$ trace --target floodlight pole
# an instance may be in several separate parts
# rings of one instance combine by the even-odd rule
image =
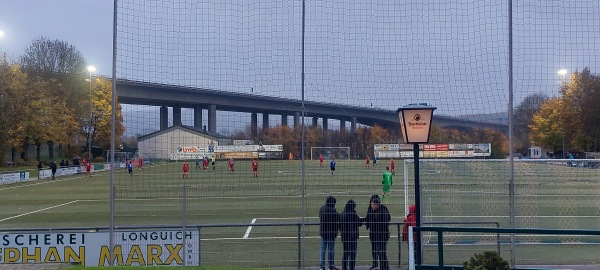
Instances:
[[[115,191],[114,185],[115,169],[115,148],[116,140],[115,136],[116,130],[116,99],[117,93],[116,84],[117,78],[116,78],[117,36],[117,16],[118,0],[113,0],[113,29],[112,52],[112,75],[111,118],[111,131],[110,172],[110,182],[109,186],[110,191],[109,216],[109,266],[113,266],[115,256],[114,251],[114,227]]]
[[[89,112],[88,133],[88,162],[91,162],[91,158],[92,158],[91,154],[92,134],[92,73],[97,70],[96,69],[95,67],[90,65],[91,66],[87,66],[87,69],[89,73]]]

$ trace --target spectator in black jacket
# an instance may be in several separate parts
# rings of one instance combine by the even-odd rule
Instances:
[[[55,179],[55,175],[57,170],[57,166],[55,162],[53,161],[51,161],[49,165],[50,166],[52,179]]]
[[[339,226],[340,215],[335,208],[336,200],[333,196],[329,196],[326,200],[325,204],[321,207],[319,212],[321,241],[320,266],[320,270],[326,270],[325,265],[325,253],[328,252],[328,259],[329,263],[328,268],[330,270],[339,270],[334,265],[334,250],[335,240],[338,234]]]
[[[357,249],[357,241],[359,237],[359,233],[358,229],[362,224],[361,220],[355,210],[356,204],[353,200],[349,200],[346,205],[344,210],[340,216],[340,222],[341,236],[343,244],[343,253],[342,270],[354,270],[355,266]]]
[[[371,203],[371,212],[367,214],[365,220],[366,226],[370,232],[369,236],[375,255],[376,259],[379,263],[380,270],[389,270],[389,265],[386,252],[387,252],[387,242],[390,237],[389,228],[388,228],[391,217],[386,206],[381,203],[379,198],[375,198]],[[373,268],[378,268],[374,266]]]
[[[375,247],[375,243],[372,241],[371,240],[372,265],[370,268],[370,270],[375,270],[379,269],[378,264],[378,262]],[[380,199],[380,197],[379,196],[375,194],[376,195],[372,195],[370,199],[368,208],[367,213],[367,217],[372,211],[372,209],[371,204],[375,198]],[[369,224],[365,224],[367,230],[369,230]],[[364,223],[366,218],[362,218],[361,220],[363,224]]]

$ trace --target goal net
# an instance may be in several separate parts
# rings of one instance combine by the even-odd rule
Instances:
[[[350,159],[350,148],[348,147],[311,147],[311,160],[318,160],[321,154],[324,158],[326,160],[336,159],[337,160],[346,160]]]

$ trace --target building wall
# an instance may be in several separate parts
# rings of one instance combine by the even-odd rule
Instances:
[[[177,152],[178,147],[205,147],[209,145],[219,145],[217,140],[214,138],[197,135],[183,130],[175,129],[165,133],[161,134],[138,142],[139,152],[144,156],[149,158],[166,159],[170,159],[172,154]]]
[[[49,148],[47,144],[42,144],[40,147],[41,153],[40,151],[41,159],[44,161],[48,160],[49,150]],[[36,158],[36,146],[34,145],[30,145],[27,149],[27,155],[29,158],[29,160],[35,160]],[[53,148],[54,148],[54,158],[56,159],[60,157],[61,153],[59,152],[59,148],[58,144],[55,144]],[[12,160],[11,157],[11,150],[9,149],[4,157],[4,160]],[[20,152],[16,152],[15,154],[15,158],[20,158]]]

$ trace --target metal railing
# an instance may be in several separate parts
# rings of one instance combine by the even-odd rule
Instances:
[[[254,223],[232,224],[203,224],[179,226],[169,225],[143,226],[120,226],[113,228],[116,230],[156,230],[160,229],[181,230],[198,230],[198,264],[202,265],[202,257],[203,237],[205,234],[201,233],[208,228],[224,228],[247,227],[296,227],[297,245],[297,258],[296,263],[298,268],[302,268],[305,263],[302,256],[304,251],[301,244],[303,236],[302,231],[302,226],[318,226],[319,222],[303,223],[298,222],[296,223]],[[0,229],[0,234],[5,233],[24,233],[47,232],[96,232],[109,231],[109,227],[73,227],[71,228],[42,228],[20,229]],[[405,222],[390,222],[390,226],[396,227],[397,234],[398,256],[397,261],[398,265],[402,265],[402,227]],[[423,224],[432,225],[482,225],[489,224],[499,228],[499,223],[491,221],[477,222],[450,222],[442,221],[440,222],[426,222]],[[500,233],[497,233],[496,245],[500,253]],[[440,228],[438,227],[430,227],[433,228]]]
[[[438,265],[415,265],[415,269],[462,269],[462,266],[446,266],[444,262],[444,256],[443,233],[448,232],[477,233],[495,233],[498,238],[500,234],[532,234],[555,235],[566,235],[589,236],[600,236],[600,230],[575,230],[553,229],[521,229],[499,228],[479,228],[469,227],[471,228],[463,227],[413,227],[413,231],[430,232],[436,232],[438,235],[437,239],[438,253]],[[542,270],[540,267],[539,269],[533,268],[526,268],[529,270]],[[514,264],[512,270],[520,270],[520,268],[514,268]]]

